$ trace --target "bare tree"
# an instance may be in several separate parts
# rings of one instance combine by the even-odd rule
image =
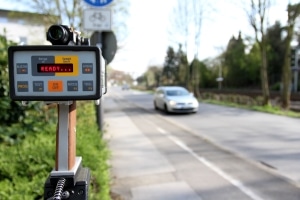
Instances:
[[[267,16],[267,12],[271,5],[271,1],[269,0],[251,0],[251,2],[250,9],[246,10],[247,14],[250,24],[254,30],[255,34],[255,39],[258,45],[259,45],[261,61],[260,75],[261,77],[261,84],[263,99],[263,104],[266,105],[270,104],[270,95],[268,78],[268,74],[267,70],[268,66],[267,59],[267,41],[265,31],[266,33]]]
[[[198,0],[193,0],[193,4],[192,2],[193,8],[193,24],[192,22],[194,29],[193,33],[194,39],[194,62],[196,62],[196,60],[199,60],[199,50],[201,42],[200,38],[201,34],[202,23],[203,19],[204,7],[202,1]],[[200,65],[198,64],[191,64],[190,66],[192,85],[191,83],[192,89],[196,97],[200,97],[199,89],[200,77]]]
[[[202,26],[204,11],[204,7],[200,0],[193,0],[192,5],[193,3],[193,21],[194,33],[194,58],[198,58],[199,54],[199,50],[201,42],[200,38],[201,34],[201,30]]]
[[[193,54],[195,58],[198,58],[199,49],[200,45],[200,39],[203,19],[204,17],[204,11],[207,11],[207,4],[202,0],[178,0],[176,6],[175,6],[171,15],[170,22],[169,35],[172,43],[182,44],[183,50],[188,54]],[[193,52],[189,52],[191,49]]]
[[[172,43],[178,43],[176,44],[177,46],[179,42],[183,47],[183,51],[187,52],[188,44],[189,30],[190,18],[191,18],[189,13],[190,7],[190,3],[189,5],[188,0],[178,0],[176,5],[173,9],[171,16],[169,32],[170,39]]]
[[[281,99],[282,107],[286,109],[289,109],[290,105],[290,91],[291,71],[290,67],[291,65],[290,61],[291,53],[291,42],[293,38],[294,34],[294,27],[296,22],[296,18],[300,16],[300,3],[293,5],[288,5],[287,12],[288,10],[288,18],[287,25],[285,28],[287,35],[285,39],[285,45],[286,47],[284,57],[284,63],[282,69],[282,76],[283,88],[282,95]]]
[[[192,2],[187,0],[178,0],[177,5],[174,9],[171,22],[171,29],[169,33],[170,37],[178,43],[183,45],[183,51],[185,51],[187,55],[193,54],[195,59],[197,59],[199,54],[200,40],[202,24],[204,13],[205,7],[202,0],[193,0]],[[197,69],[198,65],[191,64],[186,66],[186,73],[181,73],[186,75],[185,80],[186,78],[186,85],[190,90],[194,91],[198,91],[199,87],[199,70]],[[194,52],[190,52],[191,49]]]
[[[25,0],[33,9],[40,13],[42,13],[50,17],[51,16],[58,16],[55,18],[48,18],[50,24],[59,24],[64,23],[72,27],[79,28],[80,30],[82,24],[80,19],[81,17],[83,5],[83,1],[79,0],[71,0],[73,1],[65,0],[30,0],[32,1]]]
[[[173,9],[173,11],[171,14],[170,19],[169,36],[170,42],[180,46],[180,51],[185,52],[185,54],[187,57],[189,32],[190,26],[189,27],[191,17],[189,13],[191,7],[187,0],[181,0],[183,1],[178,0],[176,5]],[[181,72],[178,76],[184,76],[185,82],[186,87],[190,90],[191,90],[191,86],[188,61],[185,66],[181,66]],[[178,63],[179,66],[182,63]],[[184,74],[183,72],[184,69]]]

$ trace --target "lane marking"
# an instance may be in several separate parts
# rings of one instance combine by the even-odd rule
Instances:
[[[243,183],[238,180],[235,179],[222,170],[212,163],[203,157],[198,156],[194,151],[177,138],[173,136],[160,127],[156,127],[159,132],[167,137],[171,140],[181,148],[189,153],[199,161],[209,168],[236,187],[249,197],[254,200],[262,200],[264,199],[254,193],[251,189],[247,188]]]

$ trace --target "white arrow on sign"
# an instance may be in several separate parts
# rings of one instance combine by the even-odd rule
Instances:
[[[86,9],[88,10],[84,10],[84,18],[83,23],[84,29],[89,30],[94,30],[98,31],[105,30],[111,30],[111,10],[99,9]]]

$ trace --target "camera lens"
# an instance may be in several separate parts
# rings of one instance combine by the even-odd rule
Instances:
[[[53,44],[59,44],[63,45],[67,43],[69,39],[69,33],[68,29],[63,26],[59,25],[52,25],[49,29],[47,33],[47,40],[48,40]]]
[[[59,26],[58,28],[54,28],[49,31],[49,33],[51,37],[52,38],[56,40],[58,40],[62,38],[63,36],[63,31]]]

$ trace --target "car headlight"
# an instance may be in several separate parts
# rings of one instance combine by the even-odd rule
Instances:
[[[197,107],[199,104],[198,100],[195,99],[193,102],[193,105]]]
[[[172,106],[175,106],[176,104],[177,103],[173,100],[169,100],[169,104]]]

